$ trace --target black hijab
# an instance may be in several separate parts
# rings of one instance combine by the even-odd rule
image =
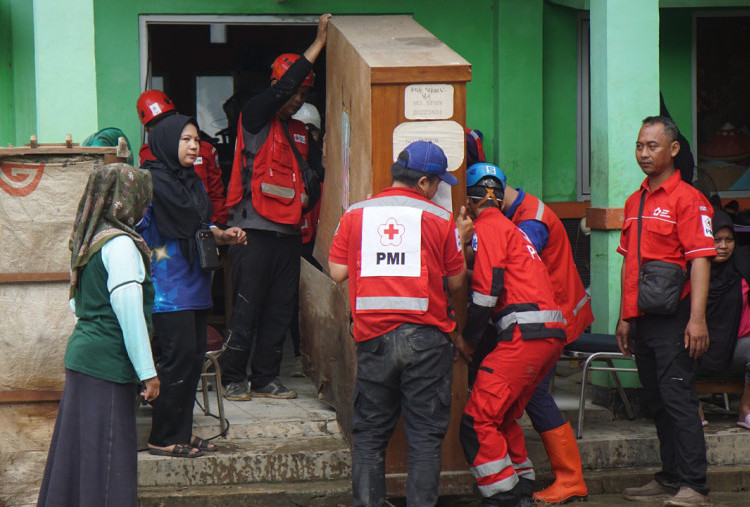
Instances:
[[[741,281],[743,268],[742,262],[747,253],[741,249],[735,248],[733,255],[725,261],[720,263],[712,262],[706,313],[710,344],[709,349],[699,360],[701,367],[716,371],[725,371],[729,366],[737,339],[742,310],[742,298]],[[714,236],[723,228],[732,228],[733,224],[729,215],[721,210],[717,210],[714,214],[712,222]]]
[[[194,233],[204,224],[208,224],[212,213],[212,207],[203,184],[192,167],[182,167],[178,157],[179,142],[183,129],[189,124],[197,125],[194,119],[183,115],[175,114],[161,120],[149,133],[149,148],[157,160],[146,160],[142,167],[151,171],[153,183],[153,195],[152,206],[158,232],[164,239],[178,239],[183,254],[191,264],[195,255]]]

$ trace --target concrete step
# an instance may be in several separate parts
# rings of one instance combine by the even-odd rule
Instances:
[[[659,471],[659,467],[651,468],[624,468],[617,470],[605,470],[585,471],[584,475],[589,492],[594,495],[603,494],[614,494],[621,493],[625,488],[642,485],[652,480],[655,473]],[[732,466],[709,466],[707,476],[708,485],[712,492],[728,492],[747,491],[750,487],[750,465],[734,465]],[[540,489],[551,483],[551,480],[539,480],[536,489]],[[750,503],[750,496],[748,496],[746,505]],[[623,504],[628,503],[623,500]]]
[[[350,478],[351,460],[348,444],[340,437],[328,435],[324,436],[300,436],[293,438],[260,437],[246,440],[216,441],[220,451],[205,454],[201,457],[192,459],[157,456],[144,452],[139,453],[138,464],[138,486],[214,486],[249,483],[331,480]]]
[[[297,507],[301,506],[320,507],[335,507],[352,505],[351,484],[348,480],[317,481],[300,483],[296,482],[288,482],[253,484],[239,484],[220,486],[186,487],[138,487],[139,507]]]
[[[139,505],[143,507],[221,507],[225,506],[250,507],[339,507],[351,505],[351,486],[349,480],[290,482],[193,487],[138,487]],[[652,479],[658,468],[640,469],[625,468],[620,470],[586,471],[585,476],[589,492],[588,502],[579,505],[586,506],[630,505],[621,496],[621,492],[628,487],[644,484]],[[708,471],[708,485],[715,505],[738,507],[748,505],[747,491],[750,487],[750,466],[711,466]],[[482,500],[476,493],[459,497],[442,497],[438,503],[438,507],[478,507]],[[536,490],[540,490],[547,486],[552,478],[537,478]],[[405,506],[404,498],[391,498],[392,505]]]
[[[234,402],[225,399],[223,403],[225,416],[229,423],[229,431],[227,435],[228,439],[246,439],[262,437],[282,437],[287,438],[307,436],[339,435],[340,431],[334,410],[317,398],[317,394],[308,379],[289,378],[284,380],[287,386],[299,392],[299,398],[288,400],[257,398],[248,401]],[[197,401],[194,412],[194,433],[204,439],[217,436],[220,431],[218,416],[218,406],[215,392],[208,391],[208,411],[215,416],[205,414],[201,407],[204,405],[202,394],[199,390],[196,394]],[[145,450],[151,425],[151,406],[141,405],[137,412],[137,424],[139,448]]]
[[[647,419],[637,419],[633,421],[614,420],[594,422],[586,426],[583,438],[577,441],[584,469],[589,470],[606,470],[626,468],[644,468],[660,466],[659,446],[655,428],[652,421]],[[732,417],[710,418],[710,424],[704,430],[709,466],[750,466],[750,431],[737,427]],[[538,472],[543,474],[549,472],[549,464],[541,438],[535,431],[526,428],[525,432],[529,456]]]

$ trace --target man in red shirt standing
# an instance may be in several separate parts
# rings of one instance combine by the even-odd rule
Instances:
[[[435,196],[441,181],[454,185],[457,179],[446,171],[447,159],[439,145],[417,140],[403,150],[391,169],[393,184],[375,197],[352,205],[341,219],[329,253],[329,269],[333,281],[341,282],[348,278],[358,362],[352,416],[352,486],[355,506],[382,506],[385,499],[385,449],[402,410],[408,446],[407,504],[417,506],[436,505],[441,465],[441,444],[449,423],[453,361],[453,347],[447,334],[455,329],[456,323],[445,289],[458,290],[465,280],[465,265],[452,213],[428,200]]]
[[[484,164],[481,171],[467,172],[467,195],[472,201],[475,231],[471,242],[474,258],[470,303],[462,336],[455,337],[455,347],[469,363],[490,319],[497,329],[496,346],[482,361],[461,421],[460,438],[468,462],[483,497],[483,506],[500,506],[533,505],[532,497],[535,474],[527,453],[523,432],[517,422],[538,384],[554,366],[565,343],[565,320],[555,298],[547,268],[526,234],[502,214],[504,183],[496,166]]]
[[[213,210],[211,221],[217,224],[226,225],[228,219],[228,215],[225,204],[224,187],[222,180],[222,173],[218,161],[218,155],[216,149],[208,142],[201,140],[199,153],[193,166],[196,173],[203,183],[212,204]],[[173,103],[165,93],[159,90],[147,90],[141,94],[136,105],[139,119],[148,132],[162,119],[177,112]],[[151,152],[148,144],[144,144],[139,153],[139,167],[147,160],[152,160],[156,158]]]
[[[636,144],[636,160],[647,177],[625,203],[623,228],[617,252],[623,254],[621,312],[616,334],[619,347],[624,355],[635,354],[646,405],[653,416],[659,438],[662,468],[649,483],[642,487],[627,488],[622,495],[628,500],[641,501],[665,499],[665,506],[711,505],[706,484],[707,461],[704,435],[698,411],[698,400],[694,385],[695,360],[707,350],[709,344],[705,313],[710,273],[710,258],[716,255],[711,224],[713,212],[708,200],[699,192],[681,179],[672,162],[679,149],[676,125],[669,117],[645,117]],[[639,268],[650,261],[665,261],[690,270],[689,280],[685,282],[678,309],[672,315],[645,313],[639,306]]]

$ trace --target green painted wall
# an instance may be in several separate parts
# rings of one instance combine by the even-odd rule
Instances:
[[[33,4],[27,0],[0,0],[0,146],[5,146],[9,144],[20,145],[28,142],[30,135],[36,132],[36,104],[35,81]]]
[[[36,69],[37,128],[39,141],[47,143],[62,142],[69,132],[78,143],[97,130],[96,69],[94,54],[93,0],[68,0],[64,3],[57,0],[34,0],[34,53]]]
[[[0,146],[6,145],[5,139],[10,140],[14,138],[13,132],[15,124],[15,111],[13,105],[13,81],[9,78],[12,71],[12,60],[11,17],[10,0],[0,0]]]
[[[684,136],[692,143],[692,39],[693,11],[688,9],[660,9],[660,86],[667,108]]]
[[[497,130],[498,146],[493,154],[496,161],[506,174],[511,185],[518,186],[535,195],[542,197],[543,136],[542,78],[543,70],[543,0],[529,0],[521,2],[513,0],[499,0],[498,22],[497,111],[498,126]]]
[[[34,44],[34,32],[33,3],[27,0],[10,0],[13,24],[12,31],[12,57],[13,65],[11,77],[14,84],[14,91],[13,98],[15,110],[15,140],[6,141],[19,145],[27,143],[31,135],[37,132],[36,112],[37,110],[36,99]],[[7,144],[3,137],[0,141]]]
[[[591,178],[592,206],[621,208],[628,196],[637,189],[644,176],[635,160],[634,147],[642,119],[659,111],[659,9],[652,0],[609,0],[591,5]],[[619,308],[621,256],[615,252],[619,231],[594,231],[591,236],[592,304],[596,320],[591,328],[597,332],[613,332],[619,319]]]
[[[472,64],[472,81],[468,86],[467,122],[474,128],[478,128],[486,134],[485,144],[488,154],[495,150],[495,119],[492,106],[496,90],[493,69],[495,52],[491,41],[495,40],[493,24],[496,13],[494,6],[497,0],[473,0],[470,9],[463,3],[450,0],[425,0],[406,2],[395,0],[381,0],[377,2],[353,2],[346,0],[311,0],[304,3],[296,2],[279,3],[268,0],[219,0],[211,2],[209,10],[204,0],[186,0],[179,2],[163,0],[133,0],[126,2],[116,2],[112,0],[94,0],[97,82],[98,118],[100,127],[117,126],[123,130],[136,148],[140,142],[140,125],[135,113],[135,103],[140,92],[139,72],[138,14],[220,14],[257,15],[280,14],[300,14],[311,15],[327,12],[339,14],[413,14],[415,19]],[[533,0],[540,5],[542,0]]]
[[[577,111],[577,91],[578,43],[577,39],[578,17],[580,11],[547,3],[544,7],[543,117],[543,199],[548,202],[573,201],[577,199],[576,189],[577,167],[576,153],[577,139],[576,119]]]

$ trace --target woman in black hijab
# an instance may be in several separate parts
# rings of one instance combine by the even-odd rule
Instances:
[[[200,149],[198,129],[194,119],[176,114],[160,121],[149,133],[149,145],[157,160],[147,160],[142,166],[151,172],[153,183],[153,198],[146,216],[139,225],[139,230],[153,252],[151,268],[156,294],[153,313],[155,351],[157,371],[162,382],[161,396],[153,403],[152,428],[148,446],[152,454],[182,457],[196,457],[207,451],[215,451],[217,446],[192,435],[193,411],[196,389],[205,357],[207,311],[212,305],[210,290],[211,272],[201,268],[195,234],[201,230],[211,231],[217,244],[246,243],[245,232],[235,227],[223,231],[210,224],[211,204],[201,181],[192,168]]]
[[[745,387],[741,403],[737,425],[750,430],[750,358],[750,306],[748,306],[748,293],[750,289],[750,251],[743,247],[735,248],[735,237],[732,221],[728,214],[718,209],[713,216],[713,231],[717,256],[712,260],[710,282],[706,313],[710,342],[709,350],[700,358],[699,363],[703,369],[722,374],[728,371],[733,375],[745,373]]]

